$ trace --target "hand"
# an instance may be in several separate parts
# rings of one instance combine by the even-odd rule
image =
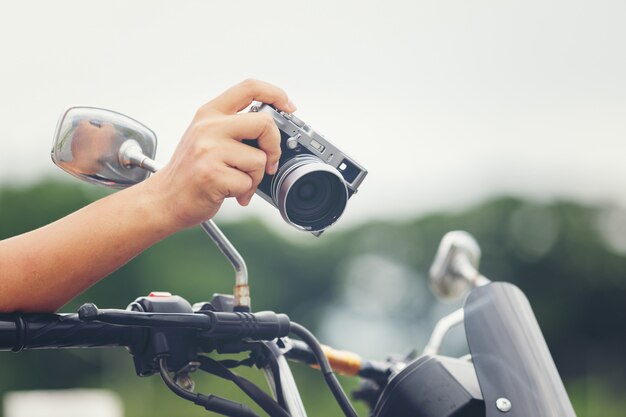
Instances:
[[[248,204],[265,173],[272,174],[276,172],[280,155],[280,133],[270,115],[261,113],[237,113],[255,101],[272,104],[283,111],[292,112],[297,110],[284,91],[270,84],[254,80],[246,80],[228,90],[199,109],[167,165],[148,180],[155,191],[163,195],[167,213],[177,229],[193,226],[214,216],[226,197],[235,197],[243,207]],[[258,139],[259,149],[240,143],[245,139]]]

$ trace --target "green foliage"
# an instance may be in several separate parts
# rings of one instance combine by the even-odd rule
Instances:
[[[371,255],[408,270],[424,289],[424,280],[440,239],[447,231],[461,229],[472,233],[480,243],[483,253],[481,271],[491,279],[510,281],[521,287],[530,299],[558,367],[568,387],[579,416],[617,416],[625,406],[620,394],[626,386],[626,361],[623,356],[626,337],[622,329],[626,328],[626,282],[623,278],[626,270],[626,257],[608,242],[599,225],[607,211],[601,207],[588,207],[569,202],[541,204],[510,198],[501,198],[458,213],[439,213],[412,220],[367,223],[349,230],[327,232],[321,239],[286,240],[256,220],[225,224],[222,228],[246,259],[251,275],[253,307],[288,313],[291,318],[314,329],[323,329],[333,317],[332,311],[343,306],[350,297],[346,295],[353,283],[348,278],[364,255]],[[138,378],[134,375],[131,358],[122,350],[74,350],[70,351],[32,351],[15,354],[6,352],[0,355],[0,391],[78,387],[109,387],[123,396],[127,415],[206,415],[199,408],[184,402],[168,392],[157,378]],[[209,299],[214,292],[232,292],[233,270],[199,228],[182,232],[154,246],[70,303],[63,311],[75,311],[80,304],[89,300],[101,306],[123,308],[136,297],[157,289],[178,294],[193,302]],[[53,182],[43,182],[27,188],[0,188],[0,239],[25,232],[55,220],[105,194],[84,186]],[[398,307],[389,309],[388,323],[400,323],[401,333],[408,334],[421,327],[426,333],[441,314],[437,303],[425,290]],[[295,364],[294,371],[310,415],[341,415],[317,372]],[[235,399],[244,400],[229,384],[207,377],[198,377],[198,385],[203,392],[213,392]],[[375,296],[360,300],[362,305],[374,308],[389,304]],[[372,270],[373,279],[385,283],[390,278],[385,271]],[[262,384],[260,372],[246,369],[241,372]],[[355,387],[358,381],[344,380],[347,385]],[[399,297],[404,288],[389,291]]]

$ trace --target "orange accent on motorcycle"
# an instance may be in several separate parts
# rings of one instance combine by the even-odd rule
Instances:
[[[336,350],[326,345],[322,345],[322,349],[326,355],[333,370],[340,374],[350,376],[356,376],[360,370],[362,361],[360,356],[352,352],[340,350]]]

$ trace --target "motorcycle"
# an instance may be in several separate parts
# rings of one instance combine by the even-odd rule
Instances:
[[[209,411],[232,417],[258,417],[249,406],[196,390],[193,372],[203,371],[232,382],[270,417],[307,417],[289,362],[302,362],[318,368],[345,416],[356,417],[356,412],[336,377],[335,372],[361,379],[360,387],[353,393],[353,399],[367,403],[372,417],[448,417],[503,416],[571,417],[575,413],[529,303],[522,291],[511,283],[490,281],[479,272],[480,248],[472,236],[462,231],[449,232],[442,240],[430,271],[431,285],[436,294],[443,299],[465,296],[464,307],[439,320],[422,352],[380,361],[368,360],[352,352],[341,351],[320,344],[311,332],[282,313],[252,311],[247,269],[242,256],[214,223],[208,220],[201,226],[236,270],[233,294],[217,294],[209,301],[192,303],[171,293],[155,292],[136,299],[125,309],[101,309],[90,303],[82,305],[76,314],[0,314],[0,350],[18,352],[29,349],[125,347],[133,357],[136,375],[145,377],[158,374],[174,394]],[[81,180],[114,188],[123,188],[139,182],[162,167],[155,161],[156,137],[152,131],[138,122],[118,113],[96,108],[71,108],[63,114],[56,131],[52,154],[56,164]],[[469,354],[459,358],[439,355],[444,337],[452,327],[464,325]],[[254,366],[265,374],[271,395],[252,382],[236,374],[233,368]],[[113,134],[103,137],[85,136],[84,125],[112,127]],[[248,354],[245,359],[212,359],[207,354]],[[90,152],[79,154],[78,149],[87,142]]]

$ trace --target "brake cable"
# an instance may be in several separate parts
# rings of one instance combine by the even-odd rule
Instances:
[[[229,380],[234,383],[247,395],[265,411],[272,417],[290,417],[289,413],[282,407],[271,397],[256,385],[247,379],[235,373],[222,363],[206,356],[199,356],[198,359],[200,363],[200,369],[206,372],[224,379]]]
[[[303,326],[293,321],[290,324],[290,332],[299,337],[305,343],[309,346],[315,357],[326,382],[346,417],[358,417],[357,414],[338,381],[319,342],[311,332]]]
[[[206,395],[189,391],[177,385],[175,381],[169,375],[166,356],[161,356],[158,360],[160,370],[160,374],[164,382],[169,389],[182,398],[192,402],[197,405],[203,406],[206,410],[231,417],[261,417],[245,405],[217,396],[210,394]]]

